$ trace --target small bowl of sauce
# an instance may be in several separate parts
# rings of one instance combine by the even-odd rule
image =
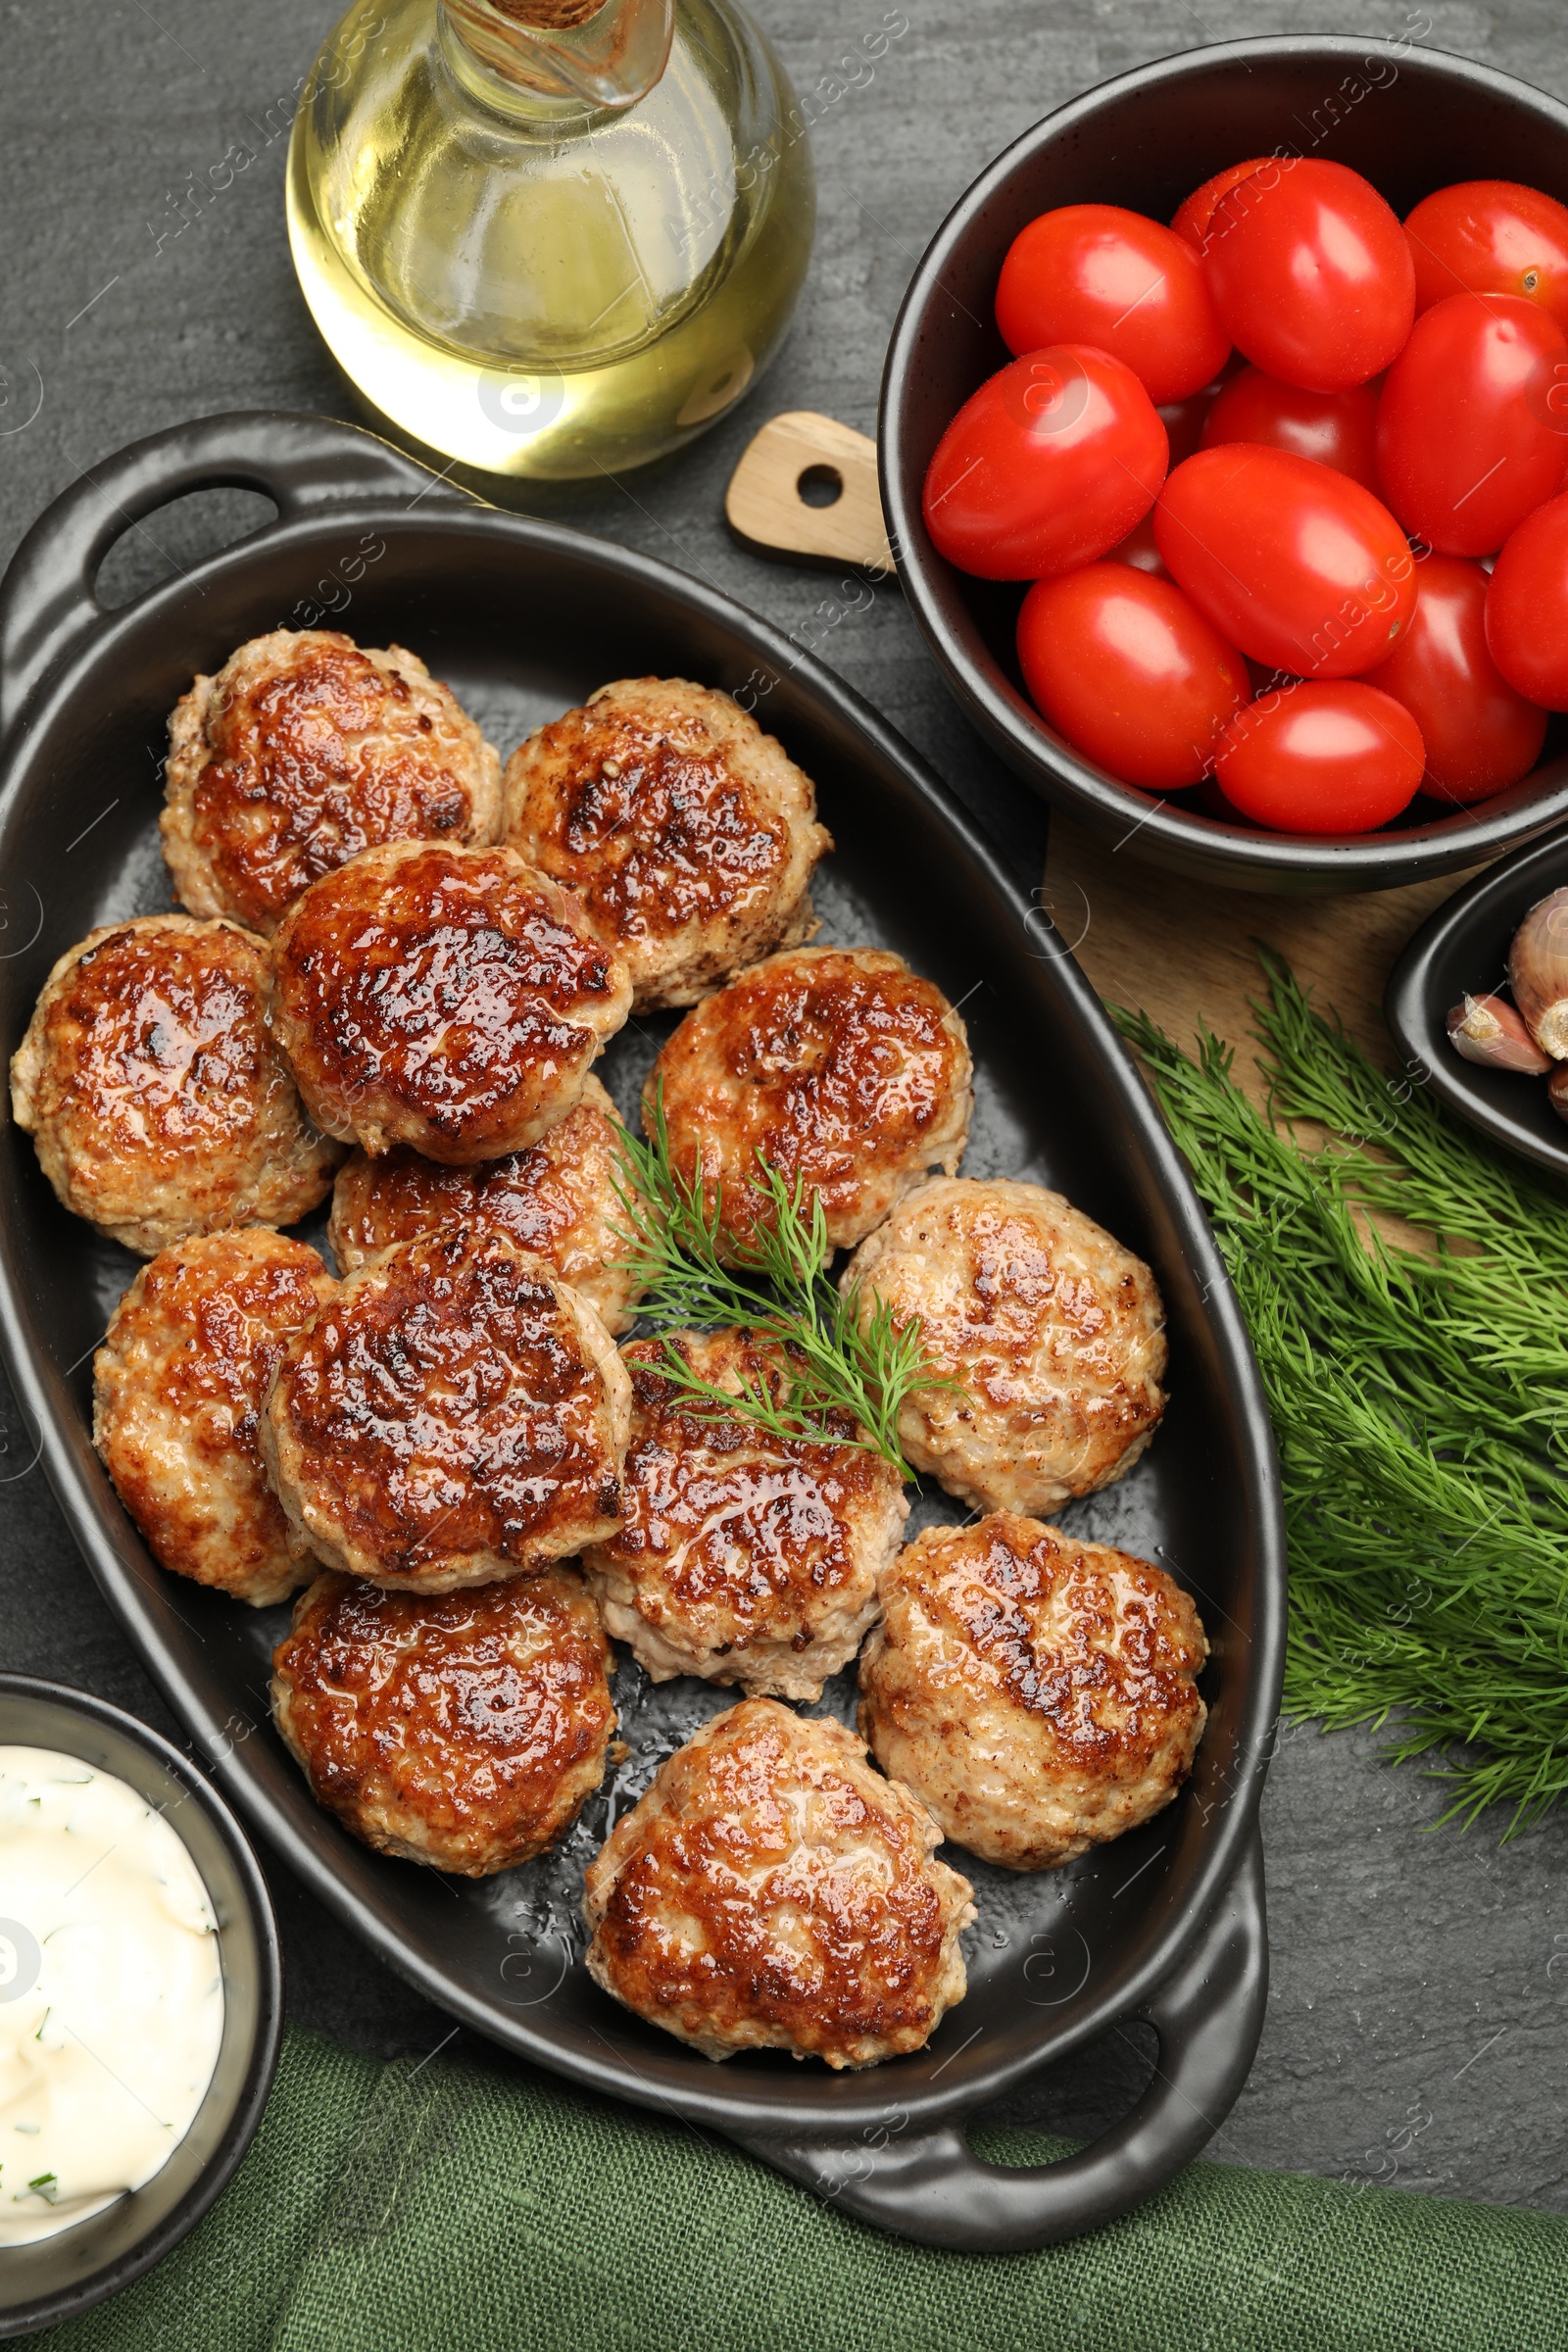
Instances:
[[[90,1695],[20,1676],[0,1675],[0,2334],[26,2331],[82,2312],[145,2271],[194,2226],[226,2183],[259,2123],[275,2063],[281,2020],[281,1975],[275,1923],[260,1869],[232,1815],[196,1769],[157,1734]]]

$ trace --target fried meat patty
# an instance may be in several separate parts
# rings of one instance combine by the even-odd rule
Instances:
[[[278,629],[242,645],[214,676],[199,675],[171,714],[162,836],[166,856],[181,904],[198,915],[226,915],[268,935],[306,886],[372,846],[418,837],[468,846],[493,841],[501,818],[499,755],[418,658],[399,647],[362,650],[338,631]]]
[[[291,1522],[324,1564],[399,1591],[439,1592],[544,1569],[614,1531],[620,1516],[619,1474],[628,1433],[631,1385],[608,1333],[589,1303],[497,1227],[460,1222],[395,1247],[362,1264],[289,1347],[272,1387],[261,1439],[270,1481]]]
[[[906,1789],[870,1769],[861,1742],[836,1721],[802,1718],[770,1698],[750,1698],[708,1722],[662,1769],[639,1804],[621,1819],[587,1872],[583,1914],[593,1934],[586,1962],[598,1984],[635,2013],[718,2060],[744,2049],[776,2048],[820,2057],[832,2068],[860,2068],[921,2047],[967,1986],[958,1934],[975,1917],[968,1882],[934,1857],[937,1825]]]
[[[763,1210],[756,1186],[758,1153],[821,1200],[833,1247],[854,1247],[931,1168],[956,1169],[966,1141],[972,1106],[972,1066],[963,1023],[939,990],[885,951],[804,948],[772,956],[737,977],[691,1011],[662,1048],[644,1094],[645,1129],[662,1098],[673,1165],[690,1180],[701,1166],[709,1203],[717,1188],[728,1246],[744,1250]]]
[[[580,903],[505,848],[465,850],[407,842],[370,851],[311,886],[288,911],[274,939],[271,1020],[318,1125],[377,1156],[403,1144],[443,1164],[464,1166],[524,1149],[576,1106],[595,1057],[627,1017],[631,985],[617,957],[589,931]]]
[[[473,1878],[508,1869],[542,1853],[568,1825],[602,1778],[615,1716],[608,1685],[612,1656],[591,1598],[575,1573],[556,1568],[535,1577],[433,1595],[393,1592],[328,1571],[296,1603],[291,1632],[274,1652],[271,1696],[274,1721],[318,1799],[357,1837],[381,1852]]]
[[[446,1167],[401,1146],[377,1160],[357,1150],[344,1163],[335,1182],[328,1237],[338,1265],[345,1274],[384,1248],[460,1218],[499,1225],[523,1248],[542,1257],[593,1305],[612,1336],[631,1328],[640,1291],[626,1261],[625,1217],[615,1186],[622,1167],[615,1141],[624,1132],[610,1096],[592,1075],[575,1109],[524,1150],[464,1168]]]
[[[531,864],[581,894],[595,930],[619,953],[633,979],[635,1009],[692,1004],[727,975],[773,950],[805,940],[815,927],[808,888],[813,867],[832,842],[817,821],[812,782],[730,697],[683,680],[644,677],[605,685],[582,707],[540,728],[511,757],[505,776],[505,837]]]
[[[1119,1479],[1144,1453],[1163,1413],[1167,1349],[1162,1302],[1151,1269],[1060,1196],[1025,1181],[950,1179],[931,1180],[909,1194],[856,1253],[842,1279],[846,1291],[858,1286],[862,1320],[884,1301],[901,1328],[919,1316],[923,1353],[934,1374],[958,1386],[921,1389],[909,1395],[900,1414],[900,1439],[909,1461],[973,1507],[1042,1513]]]
[[[1168,1804],[1188,1775],[1207,1715],[1195,1684],[1209,1648],[1194,1602],[1161,1568],[1116,1549],[1085,1543],[1012,1512],[997,1512],[968,1527],[927,1529],[879,1580],[883,1616],[861,1655],[859,1726],[883,1769],[923,1800],[950,1838],[987,1860],[1017,1872],[1054,1867],[1137,1827]]]
[[[143,1268],[118,1304],[95,1359],[93,1441],[130,1516],[162,1566],[261,1607],[280,1600],[316,1571],[268,1485],[257,1443],[262,1407],[285,1346],[332,1293],[333,1281],[316,1250],[274,1232],[254,1227],[192,1238],[165,1249]]]
[[[688,1673],[748,1691],[811,1700],[854,1654],[876,1610],[876,1576],[897,1551],[908,1508],[897,1468],[862,1446],[777,1438],[749,1418],[718,1419],[663,1374],[660,1343],[644,1340],[622,1349],[633,1386],[632,1429],[622,1481],[623,1526],[585,1554],[584,1565],[612,1634],[624,1642],[656,1682]],[[673,1343],[698,1377],[730,1394],[760,1390],[781,1404],[787,1395],[787,1370],[776,1348],[740,1330],[680,1334]],[[843,1415],[843,1435],[855,1438],[855,1423]]]
[[[64,1205],[112,1239],[146,1256],[196,1234],[248,1223],[285,1225],[306,1214],[325,1194],[341,1152],[310,1124],[288,1065],[267,1027],[268,959],[265,943],[231,923],[164,913],[100,927],[53,965],[10,1070],[16,1124],[32,1134],[41,1167]]]

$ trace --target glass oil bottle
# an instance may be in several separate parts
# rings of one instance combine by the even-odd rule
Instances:
[[[311,311],[336,360],[373,409],[428,448],[498,475],[553,479],[612,475],[680,447],[723,415],[757,379],[778,347],[806,274],[814,223],[814,181],[804,122],[785,74],[759,29],[732,0],[357,0],[318,57],[293,126],[286,196],[293,259]]]

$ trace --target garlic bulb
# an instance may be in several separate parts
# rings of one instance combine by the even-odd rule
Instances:
[[[1568,1122],[1568,1062],[1554,1067],[1547,1089],[1551,1106],[1560,1118]]]
[[[1481,1065],[1526,1074],[1541,1075],[1552,1067],[1547,1055],[1537,1047],[1517,1010],[1494,995],[1467,996],[1448,1012],[1446,1024],[1449,1041],[1463,1057]]]
[[[1568,888],[1559,888],[1534,905],[1518,928],[1509,949],[1508,975],[1517,1007],[1537,1045],[1554,1059],[1568,1058]]]

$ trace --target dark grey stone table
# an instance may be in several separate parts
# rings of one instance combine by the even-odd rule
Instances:
[[[7,12],[0,122],[0,561],[45,502],[116,445],[193,415],[255,405],[352,414],[293,284],[282,221],[283,132],[299,78],[337,12],[331,0],[23,0]],[[1375,1735],[1323,1737],[1305,1727],[1282,1744],[1264,1803],[1274,1972],[1269,2019],[1252,2081],[1212,2147],[1217,2157],[1568,2210],[1561,2120],[1568,2006],[1568,1817],[1504,1845],[1502,1821],[1438,1829],[1444,1791],[1416,1768],[1386,1768]],[[884,343],[911,265],[953,199],[997,149],[1068,95],[1146,59],[1221,38],[1275,29],[1403,33],[1495,62],[1568,97],[1560,12],[1547,0],[1325,5],[1305,0],[899,0],[908,23],[865,83],[826,110],[815,133],[822,214],[810,279],[788,347],[763,387],[691,455],[612,488],[552,493],[539,506],[704,576],[800,635],[887,712],[969,800],[1005,824],[1011,790],[948,701],[894,586],[838,618],[830,578],[769,564],[733,544],[721,519],[721,489],[748,436],[775,410],[812,407],[870,429]],[[0,1468],[0,1660],[83,1685],[175,1731],[85,1574],[7,1399]],[[451,2028],[373,1963],[274,1866],[295,2018],[376,2052],[433,2049]],[[1008,2112],[1076,2132],[1093,2131],[1134,2095],[1150,2058],[1133,2036],[1091,2051],[1066,2079],[1039,2083]],[[885,16],[881,0],[755,0],[799,85],[811,84]],[[233,534],[243,502],[217,497],[170,511],[128,535],[110,562],[126,596]],[[202,204],[188,193],[237,139],[255,146],[272,129],[258,163]]]

